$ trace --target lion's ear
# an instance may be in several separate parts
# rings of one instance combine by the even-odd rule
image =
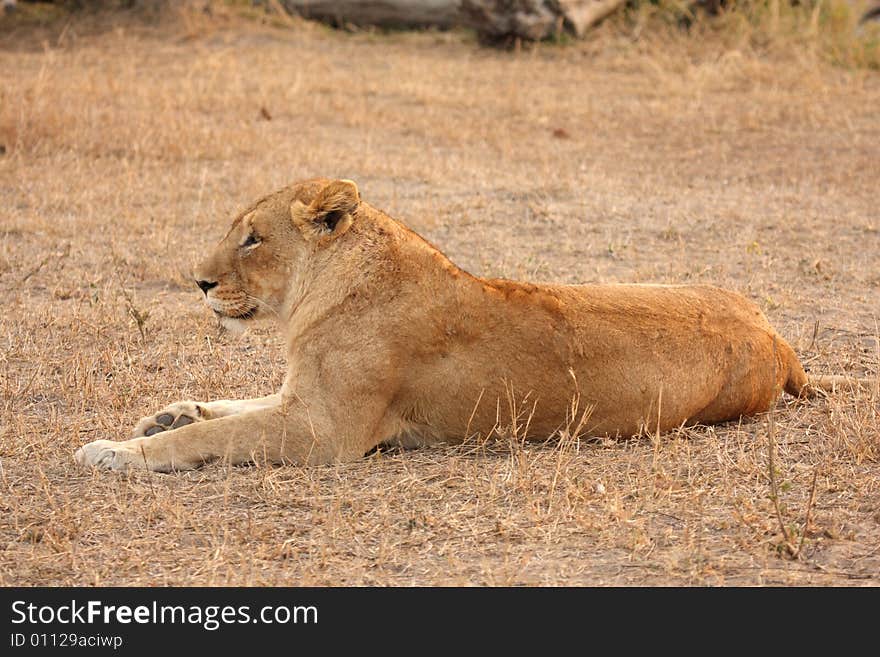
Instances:
[[[337,180],[326,185],[308,206],[296,199],[290,206],[291,219],[307,240],[320,239],[334,239],[347,231],[353,222],[353,216],[360,202],[359,192],[355,183],[349,180]]]

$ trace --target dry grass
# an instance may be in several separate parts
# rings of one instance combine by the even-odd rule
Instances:
[[[868,9],[876,5],[876,0],[727,0],[717,16],[698,9],[691,3],[674,0],[643,0],[632,5],[626,11],[612,19],[612,25],[635,41],[645,36],[648,42],[665,37],[705,51],[706,45],[725,50],[747,50],[777,59],[805,60],[815,59],[847,67],[880,69],[880,24],[859,22]],[[682,39],[682,27],[686,27],[689,38]]]
[[[535,444],[515,440],[375,455],[350,465],[306,469],[212,466],[185,474],[97,474],[74,467],[74,448],[97,437],[123,438],[139,417],[177,399],[261,395],[279,386],[284,366],[278,339],[265,327],[238,339],[218,334],[188,277],[192,261],[221,235],[231,214],[251,199],[295,179],[321,174],[357,179],[366,198],[412,225],[474,273],[559,281],[713,282],[742,292],[759,302],[813,370],[877,376],[880,240],[877,208],[880,76],[866,69],[830,67],[818,59],[719,47],[716,41],[659,44],[619,37],[612,25],[584,44],[506,52],[483,50],[461,35],[344,35],[305,25],[286,30],[190,17],[182,28],[161,31],[132,24],[96,33],[92,24],[14,33],[0,39],[0,205],[0,532],[0,584],[877,584],[880,567],[880,434],[877,395],[844,393],[814,404],[783,401],[770,418],[622,442],[567,439]],[[778,516],[766,458],[773,433]]]

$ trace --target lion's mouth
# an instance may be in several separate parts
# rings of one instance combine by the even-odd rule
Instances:
[[[253,307],[237,315],[230,315],[234,319],[243,320],[247,320],[251,319],[256,315],[257,309],[256,307]]]
[[[234,312],[226,311],[227,310],[221,311],[213,308],[215,314],[220,318],[223,318],[237,320],[246,321],[254,318],[257,312],[257,307],[253,306],[243,311]]]

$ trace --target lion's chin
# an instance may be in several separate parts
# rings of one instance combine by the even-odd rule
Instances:
[[[242,319],[225,316],[219,316],[219,322],[222,328],[234,334],[239,335],[245,332],[248,327],[248,322]]]

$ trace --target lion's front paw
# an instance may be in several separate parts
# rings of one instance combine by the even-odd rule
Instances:
[[[185,401],[172,404],[155,414],[141,419],[135,427],[132,434],[133,437],[148,437],[161,432],[179,428],[195,422],[207,419],[207,410],[203,405],[189,401]]]
[[[131,465],[137,467],[138,463],[137,459],[139,455],[135,453],[132,447],[124,443],[105,440],[97,440],[80,447],[75,454],[75,459],[78,464],[85,466],[92,466],[100,469],[111,470],[121,470]],[[140,467],[146,467],[142,462]]]

